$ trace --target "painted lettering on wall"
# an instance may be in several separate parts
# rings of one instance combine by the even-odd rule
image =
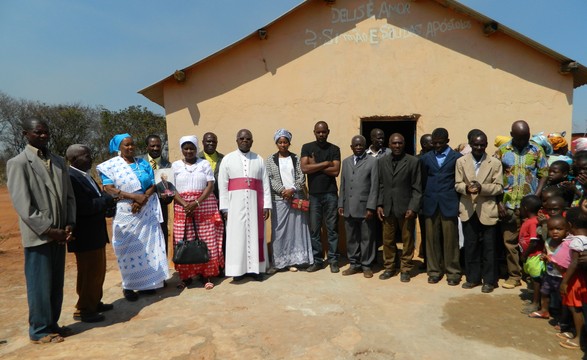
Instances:
[[[332,45],[344,42],[359,43],[365,43],[376,45],[384,41],[403,39],[418,36],[428,38],[434,38],[439,34],[459,30],[469,30],[472,25],[470,20],[450,19],[445,19],[413,24],[403,27],[399,27],[388,24],[366,30],[359,30],[355,29],[341,34],[336,32],[333,28],[325,28],[320,30],[306,29],[305,45],[315,47],[321,44]],[[388,18],[394,16],[405,16],[411,14],[411,4],[403,2],[393,3],[384,1],[377,7],[374,0],[370,0],[366,3],[352,8],[331,7],[331,23],[336,24],[352,22],[356,22],[376,16],[378,18]]]

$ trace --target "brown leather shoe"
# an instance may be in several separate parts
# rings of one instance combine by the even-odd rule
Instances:
[[[370,269],[364,269],[363,272],[364,277],[367,278],[372,278],[373,276],[373,271]]]
[[[342,273],[343,276],[353,275],[361,272],[361,269],[356,267],[355,267],[352,266],[347,269],[345,269]]]

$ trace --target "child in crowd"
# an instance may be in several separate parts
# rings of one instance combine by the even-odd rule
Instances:
[[[568,213],[568,219],[570,223],[570,229],[571,235],[562,244],[560,249],[551,258],[552,262],[556,264],[564,273],[560,286],[560,293],[563,299],[563,305],[568,306],[571,311],[576,332],[574,338],[572,333],[558,333],[556,334],[564,340],[559,343],[562,347],[570,349],[580,349],[580,341],[585,321],[582,309],[584,304],[587,304],[587,290],[585,278],[585,274],[577,268],[579,254],[583,251],[587,250],[587,205],[585,201],[581,202],[581,214],[576,215],[577,208],[572,208]]]
[[[546,273],[543,279],[540,290],[541,296],[541,310],[530,313],[529,317],[535,318],[550,319],[550,300],[551,296],[557,296],[559,292],[560,284],[562,280],[562,275],[550,258],[561,249],[561,245],[564,239],[568,236],[569,228],[567,221],[562,215],[558,214],[550,217],[547,221],[548,236],[545,240],[545,252],[541,256],[542,260],[546,263]]]
[[[576,188],[573,182],[569,181],[570,166],[567,162],[560,160],[554,162],[550,165],[549,170],[547,182],[543,190],[552,188],[556,188],[560,189],[559,195],[563,197],[566,203],[566,207],[570,207],[575,198],[576,194]],[[577,195],[580,197],[581,193]]]
[[[539,310],[541,297],[540,292],[541,278],[545,270],[544,262],[540,259],[544,245],[542,239],[537,235],[538,219],[537,215],[542,205],[540,198],[535,195],[527,195],[522,200],[520,206],[520,217],[524,220],[520,228],[519,237],[519,244],[521,248],[521,260],[523,263],[523,271],[532,278],[533,288],[534,291],[532,303],[524,307],[523,313],[529,314]]]

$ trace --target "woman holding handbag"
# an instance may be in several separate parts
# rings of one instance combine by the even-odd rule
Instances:
[[[205,280],[205,289],[211,289],[215,286],[209,279],[219,275],[219,268],[224,266],[224,258],[222,250],[222,245],[224,224],[218,210],[217,201],[213,193],[214,185],[214,176],[210,164],[207,160],[197,157],[198,147],[198,140],[196,136],[183,136],[179,142],[184,159],[173,162],[172,167],[175,177],[175,185],[176,189],[174,209],[174,246],[180,241],[193,241],[197,238],[206,243],[209,255],[209,262],[201,264],[175,264],[175,269],[179,272],[180,282],[176,287],[181,290],[193,283],[193,278],[199,275]]]
[[[297,271],[297,265],[313,263],[311,240],[308,225],[308,203],[305,194],[305,176],[301,171],[299,158],[289,151],[292,134],[285,129],[279,129],[273,137],[279,151],[267,158],[266,163],[267,171],[270,182],[273,211],[271,213],[271,220],[272,232],[270,245],[272,250],[273,267],[268,270],[269,274],[289,268],[290,271]]]

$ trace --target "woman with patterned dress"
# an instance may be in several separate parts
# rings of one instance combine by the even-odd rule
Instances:
[[[181,290],[190,285],[195,277],[199,275],[206,281],[205,288],[210,290],[214,286],[210,279],[219,275],[219,268],[224,266],[224,258],[222,247],[224,225],[218,209],[216,198],[213,193],[215,179],[210,164],[207,160],[197,157],[198,147],[197,149],[198,140],[196,136],[183,136],[179,142],[184,159],[173,162],[172,167],[175,177],[175,184],[176,190],[174,210],[174,244],[184,239],[184,232],[187,232],[186,239],[195,239],[194,223],[197,230],[198,238],[206,243],[209,251],[209,262],[202,264],[175,264],[175,268],[179,273],[181,283],[176,287]]]
[[[267,172],[270,182],[273,211],[271,213],[271,222],[272,228],[270,245],[272,250],[272,268],[268,270],[269,275],[278,270],[284,270],[297,271],[297,265],[310,264],[314,262],[308,223],[307,213],[291,207],[291,201],[295,198],[304,199],[305,177],[301,170],[299,158],[289,151],[292,134],[285,129],[279,129],[273,137],[278,149],[278,152],[268,157],[266,161]]]
[[[119,134],[114,136],[109,145],[110,152],[120,154],[102,163],[97,166],[105,191],[119,199],[113,221],[112,243],[122,277],[123,294],[128,301],[135,301],[139,298],[137,292],[144,294],[154,294],[156,289],[163,287],[165,281],[168,277],[168,265],[165,251],[163,235],[160,226],[162,219],[161,209],[155,190],[154,173],[149,163],[143,159],[134,156],[135,144],[130,134]]]

